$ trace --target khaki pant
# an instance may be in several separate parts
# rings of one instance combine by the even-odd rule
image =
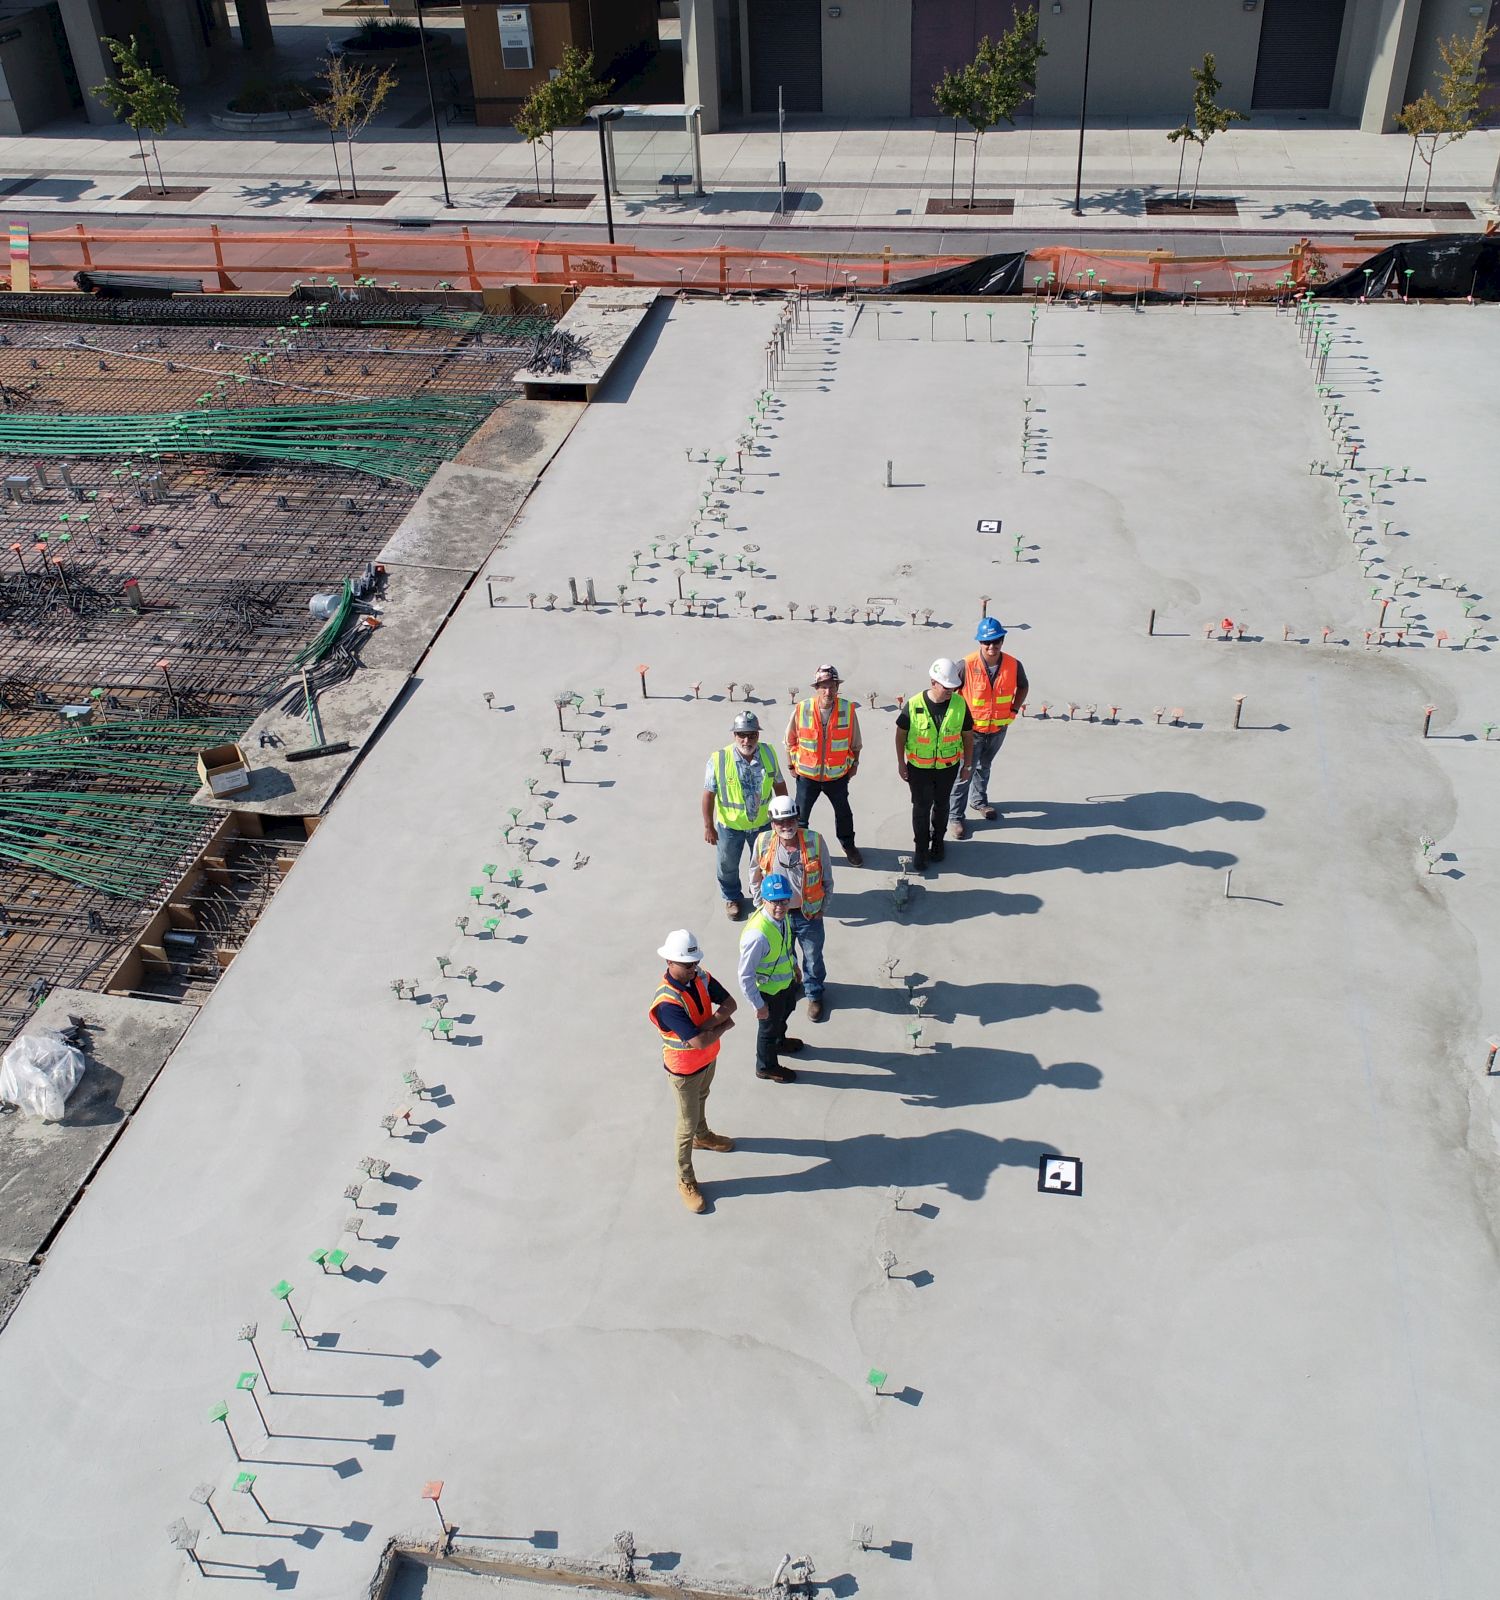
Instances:
[[[677,1104],[677,1120],[675,1138],[678,1181],[696,1183],[692,1160],[693,1138],[709,1133],[705,1108],[717,1063],[711,1063],[697,1072],[687,1076],[669,1075],[675,1092]]]

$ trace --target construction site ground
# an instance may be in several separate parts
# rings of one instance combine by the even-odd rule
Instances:
[[[249,1579],[314,1600],[366,1593],[392,1542],[431,1546],[443,1525],[468,1560],[617,1572],[627,1529],[640,1582],[765,1592],[786,1555],[811,1558],[820,1594],[934,1600],[982,1587],[1079,1595],[1455,1597],[1488,1593],[1500,1551],[1488,1486],[1499,1411],[1494,1092],[1485,1072],[1500,931],[1494,888],[1496,387],[1500,324],[1490,307],[1338,306],[1321,374],[1291,313],[1270,308],[811,303],[760,412],[781,302],[661,301],[519,509],[455,496],[423,561],[500,542],[68,1221],[0,1340],[0,1532],[15,1593],[167,1596]],[[859,701],[867,754],[851,789],[864,867],[834,864],[827,1021],[801,1022],[796,1084],[756,1080],[750,1019],[727,1035],[709,1118],[739,1149],[697,1158],[709,1213],[688,1215],[673,1181],[671,1094],[646,1015],[667,930],[688,925],[731,983],[739,930],[724,919],[698,814],[704,760],[748,700],[774,739],[824,661]],[[1001,813],[895,899],[910,810],[895,772],[894,713],[937,655],[963,656],[986,605],[1031,675],[1031,702],[995,764]],[[1039,1190],[1041,1159],[1081,1159],[1081,1195]],[[167,1536],[179,1518],[196,1531],[205,1578]],[[1341,476],[1330,406],[1362,468]],[[452,1036],[428,1034],[441,995]]]

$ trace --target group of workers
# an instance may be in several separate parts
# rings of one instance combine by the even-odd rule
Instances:
[[[762,741],[759,718],[748,708],[735,715],[731,743],[709,756],[700,808],[705,841],[715,847],[718,888],[730,921],[746,917],[747,901],[741,886],[742,857],[750,851],[749,913],[740,943],[736,984],[757,1020],[755,1076],[778,1083],[794,1082],[797,1074],[780,1060],[805,1048],[786,1031],[798,998],[806,997],[809,1022],[826,1016],[824,931],[834,874],[823,838],[808,825],[816,800],[826,794],[833,809],[835,832],[849,866],[861,867],[848,786],[859,770],[863,746],[856,705],[839,694],[841,675],[828,663],[814,674],[812,695],[793,708],[783,740],[796,791],[791,796],[775,749]],[[1006,629],[987,615],[976,630],[977,649],[960,662],[941,657],[930,664],[928,688],[907,698],[896,719],[896,771],[911,793],[915,871],[944,859],[946,837],[968,838],[968,812],[993,821],[998,811],[988,798],[992,764],[1029,691],[1020,661],[1004,649]],[[733,1141],[709,1129],[705,1109],[724,1033],[733,1025],[739,1001],[703,968],[704,955],[693,931],[678,928],[657,952],[667,965],[647,1013],[662,1038],[663,1060],[677,1100],[676,1157],[679,1192],[688,1210],[700,1214],[707,1204],[694,1174],[693,1150],[733,1151]]]

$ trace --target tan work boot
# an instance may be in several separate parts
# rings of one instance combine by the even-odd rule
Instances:
[[[695,1136],[693,1143],[694,1149],[726,1153],[732,1153],[736,1147],[733,1140],[717,1133],[707,1132]]]
[[[705,1210],[706,1200],[695,1181],[679,1180],[679,1192],[685,1205],[689,1211],[696,1214],[701,1213]]]

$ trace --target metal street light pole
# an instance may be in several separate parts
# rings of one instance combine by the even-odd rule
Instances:
[[[1084,136],[1091,49],[1093,0],[1088,0],[1086,23],[1086,35],[1082,90],[1078,152],[1073,215],[1081,217],[1083,213],[1081,202],[1081,184],[1084,148]]]
[[[600,145],[601,165],[606,212],[608,242],[613,246],[615,237],[612,210],[610,177],[606,139],[606,123],[618,120],[624,116],[624,108],[620,107],[598,108],[594,113],[598,127]]]
[[[443,190],[445,208],[454,209],[449,188],[438,116],[432,85],[423,11],[424,0],[418,0],[416,12],[424,75],[428,95]]]

